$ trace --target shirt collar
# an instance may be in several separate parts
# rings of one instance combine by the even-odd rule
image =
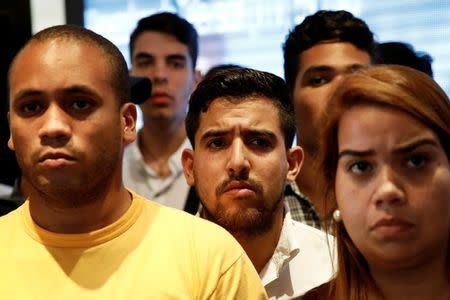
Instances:
[[[285,201],[284,206],[284,217],[283,224],[279,240],[272,256],[263,269],[259,274],[262,280],[264,286],[278,278],[283,270],[289,263],[300,251],[300,246],[297,240],[293,227],[293,221],[290,216],[289,212],[289,208]]]

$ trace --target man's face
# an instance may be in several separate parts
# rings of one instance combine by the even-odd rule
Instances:
[[[136,39],[132,56],[132,65],[131,74],[137,76],[147,76],[152,82],[152,94],[150,98],[141,105],[144,117],[153,120],[166,120],[183,122],[185,118],[186,114],[188,100],[196,84],[193,63],[187,45],[180,42],[173,36],[155,31],[147,31],[140,34]]]
[[[57,40],[48,41],[37,41],[30,44],[18,56],[11,70],[10,77],[10,110],[9,115],[11,135],[7,145],[15,152],[24,177],[31,189],[42,195],[48,195],[52,198],[61,198],[54,204],[62,207],[80,205],[80,197],[86,202],[105,189],[114,179],[121,178],[121,158],[124,145],[133,141],[135,137],[134,123],[136,114],[134,105],[128,103],[119,108],[119,102],[112,86],[110,75],[110,68],[103,51],[89,44],[73,40]]]
[[[307,153],[314,156],[317,152],[320,124],[323,113],[327,106],[329,99],[343,75],[361,67],[370,64],[370,57],[368,53],[357,48],[350,43],[338,42],[325,42],[316,45],[301,53],[299,59],[299,67],[293,91],[293,102],[296,115],[298,132],[298,143],[304,148]]]
[[[219,98],[213,101],[206,112],[201,112],[199,126],[195,136],[195,150],[184,150],[182,158],[185,174],[188,184],[195,187],[204,207],[204,217],[220,225],[232,233],[257,234],[267,231],[273,223],[275,213],[281,211],[282,196],[287,180],[293,181],[299,170],[303,154],[301,148],[297,147],[286,151],[277,108],[271,101],[260,97],[256,97],[233,103],[227,100]]]

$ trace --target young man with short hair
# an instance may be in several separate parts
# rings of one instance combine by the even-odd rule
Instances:
[[[182,158],[185,176],[189,185],[194,186],[202,204],[200,216],[220,225],[230,232],[239,242],[247,253],[259,274],[268,294],[271,299],[290,296],[304,292],[328,280],[332,274],[331,262],[325,234],[317,229],[295,221],[290,218],[284,197],[285,186],[294,180],[299,171],[303,158],[303,151],[299,146],[291,147],[295,131],[295,119],[287,87],[282,79],[272,74],[245,68],[235,68],[222,71],[204,79],[191,96],[186,124],[187,132],[193,148],[184,150]]]
[[[152,15],[140,20],[130,37],[131,75],[147,77],[152,81],[152,95],[140,105],[143,118],[143,128],[139,131],[137,140],[125,149],[124,160],[124,181],[126,186],[138,193],[161,204],[190,212],[195,213],[198,207],[198,202],[193,192],[189,188],[182,175],[181,156],[182,149],[190,146],[184,127],[188,100],[199,79],[199,74],[195,69],[198,53],[198,35],[193,25],[176,14],[165,12]]]
[[[345,74],[366,66],[370,64],[374,46],[373,34],[364,21],[345,11],[329,11],[321,10],[307,17],[289,33],[283,46],[285,79],[289,88],[296,116],[297,130],[297,143],[305,150],[305,159],[302,171],[296,179],[296,183],[289,186],[287,192],[293,218],[316,227],[320,226],[319,216],[325,218],[329,213],[325,208],[323,191],[316,161],[316,156],[318,152],[321,120],[329,99],[337,84]],[[315,207],[319,214],[315,211]]]

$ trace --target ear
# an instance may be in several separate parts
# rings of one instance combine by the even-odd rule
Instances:
[[[133,142],[136,138],[136,126],[137,114],[136,107],[133,103],[129,102],[128,102],[124,104],[123,104],[120,111],[122,129],[123,131],[123,136],[124,144],[127,145]]]
[[[294,182],[297,176],[300,171],[304,158],[304,154],[303,149],[299,146],[294,146],[287,151],[288,169],[287,176],[287,180],[290,184],[290,182]]]
[[[10,118],[10,113],[8,110],[7,115],[8,123],[10,131],[10,135],[8,140],[7,143],[8,148],[13,151],[15,150],[14,143],[12,139],[11,129]]]
[[[194,158],[194,150],[190,149],[184,149],[182,153],[182,159],[181,157],[182,162],[183,170],[186,181],[189,186],[194,186],[195,184],[194,174],[193,170]]]

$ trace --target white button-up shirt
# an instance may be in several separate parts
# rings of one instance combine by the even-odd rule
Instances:
[[[183,149],[192,147],[187,138],[173,155],[169,158],[169,165],[170,175],[165,178],[160,178],[159,175],[146,164],[139,148],[137,140],[125,148],[123,160],[123,178],[125,186],[138,194],[155,201],[163,205],[183,210],[185,206],[189,188],[184,177],[181,161],[181,157]]]
[[[286,299],[303,294],[309,290],[322,284],[331,279],[333,272],[331,253],[329,249],[333,249],[333,242],[332,238],[328,237],[330,245],[327,242],[327,235],[323,232],[310,226],[300,223],[291,219],[290,214],[285,211],[285,215],[279,241],[272,257],[259,274],[270,299],[276,299],[281,298]],[[285,209],[288,209],[285,204]]]

